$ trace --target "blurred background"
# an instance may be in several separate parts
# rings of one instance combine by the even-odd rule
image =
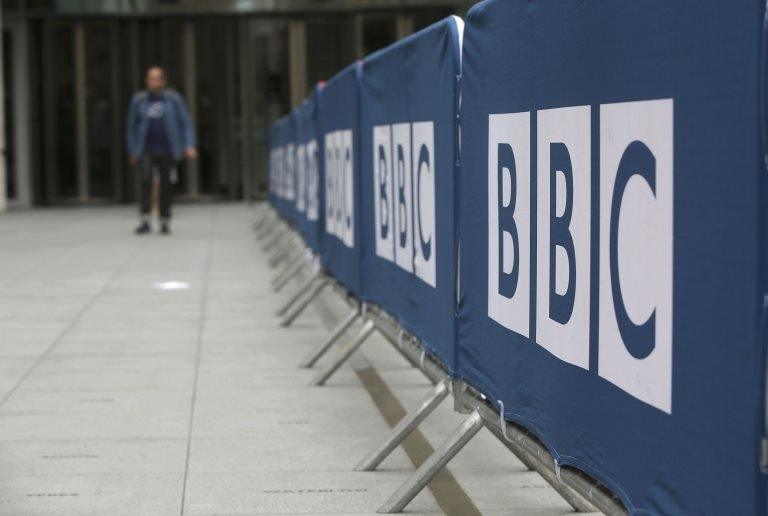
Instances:
[[[0,209],[20,207],[130,203],[138,197],[135,175],[128,165],[124,147],[125,118],[131,94],[143,87],[145,69],[152,64],[162,64],[168,70],[169,84],[185,95],[197,130],[200,159],[182,164],[175,196],[181,200],[258,198],[266,191],[266,142],[268,125],[302,101],[318,81],[325,80],[350,63],[448,15],[465,13],[473,0],[1,0],[3,109],[0,147],[5,149],[5,174],[0,163]]]

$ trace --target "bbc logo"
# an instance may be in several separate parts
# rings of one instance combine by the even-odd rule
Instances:
[[[434,125],[432,121],[375,126],[373,130],[373,183],[375,227],[375,245],[376,255],[396,264],[404,270],[415,275],[432,287],[436,287],[436,274],[437,250],[436,233],[434,147]]]
[[[637,398],[667,413],[672,413],[673,182],[673,99],[663,99],[599,105],[599,170],[592,170],[592,106],[575,106],[537,111],[535,136],[536,170],[531,170],[531,112],[490,114],[488,125],[488,316],[509,330],[534,341],[562,361],[589,370],[591,295],[599,295],[597,374]],[[597,241],[593,243],[592,212],[597,209]],[[599,183],[599,198],[592,199],[592,174]],[[597,258],[597,285],[591,285],[591,269]],[[535,313],[535,327],[531,329],[531,313]]]
[[[305,143],[299,144],[296,148],[296,210],[305,216],[308,221],[313,222],[318,220],[319,216],[319,176],[318,147],[316,139],[311,139]]]
[[[277,197],[284,200],[293,201],[295,196],[294,185],[294,175],[295,157],[294,152],[295,148],[294,144],[287,144],[273,149],[270,153],[270,188]]]
[[[354,159],[353,134],[352,130],[338,130],[325,135],[325,223],[327,233],[336,237],[348,248],[354,248],[355,244],[354,233]]]

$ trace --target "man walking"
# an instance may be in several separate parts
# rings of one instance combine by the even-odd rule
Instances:
[[[150,232],[150,212],[152,185],[155,174],[159,177],[160,187],[160,203],[161,233],[168,234],[170,230],[172,196],[171,171],[183,157],[193,159],[197,157],[194,131],[185,101],[179,93],[167,87],[166,71],[160,66],[151,66],[146,73],[146,90],[138,91],[132,98],[129,109],[127,124],[127,148],[130,164],[139,168],[141,183],[140,223],[135,232],[140,235]]]

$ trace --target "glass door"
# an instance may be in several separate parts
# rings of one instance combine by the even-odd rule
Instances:
[[[112,88],[113,76],[112,64],[116,59],[116,49],[112,39],[112,25],[107,21],[84,23],[85,47],[84,45],[86,124],[85,137],[87,142],[88,184],[88,200],[112,200],[116,198],[117,162],[116,155],[121,154],[116,143],[115,133],[118,129],[118,108],[114,104]]]

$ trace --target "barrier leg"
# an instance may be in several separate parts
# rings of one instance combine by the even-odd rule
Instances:
[[[380,463],[416,429],[420,423],[428,417],[450,393],[449,380],[440,380],[421,402],[417,410],[405,416],[392,430],[385,440],[381,443],[355,467],[355,471],[371,471],[376,469]]]
[[[254,217],[254,229],[258,229],[259,225],[263,220],[267,214],[268,209],[266,203],[258,203],[253,207]]]
[[[322,386],[339,368],[363,343],[370,335],[375,328],[373,321],[368,319],[362,327],[359,333],[342,346],[333,360],[324,370],[320,371],[310,383],[310,385],[317,386]]]
[[[279,239],[286,230],[287,225],[279,218],[275,218],[274,223],[267,227],[266,231],[261,241],[262,247],[262,251],[267,251],[270,246],[276,244],[275,239]]]
[[[281,322],[281,327],[288,327],[310,304],[322,291],[328,284],[328,280],[324,279],[315,283],[314,287],[304,299],[303,301],[296,306],[296,308],[286,314]]]
[[[272,255],[268,260],[268,264],[270,268],[275,268],[282,261],[288,258],[292,249],[293,249],[295,244],[292,240],[285,243],[281,246],[277,246],[274,253]]]
[[[262,248],[262,252],[269,253],[271,249],[280,243],[285,232],[283,228],[276,228],[270,237],[266,239],[264,244]]]
[[[496,425],[488,423],[487,428],[531,471],[535,471],[577,512],[589,513],[598,511],[591,502],[563,481],[568,477],[570,472],[565,469],[561,474],[561,479],[552,467],[552,463],[546,461],[541,457],[547,453],[540,444],[535,445],[543,450],[533,453],[520,442],[518,430],[508,428],[507,432],[512,436],[510,441]]]
[[[257,208],[255,221],[254,228],[256,231],[260,230],[267,221],[269,217],[269,207],[265,204],[260,204]]]
[[[276,216],[267,217],[267,223],[256,235],[256,242],[263,242],[271,235],[274,230],[275,232],[280,225],[280,220]]]
[[[285,302],[282,306],[278,308],[275,315],[282,316],[285,312],[289,310],[291,306],[304,296],[307,290],[321,275],[321,271],[318,271],[309,277],[307,279],[301,286],[296,294]]]
[[[276,272],[270,280],[270,286],[273,288],[276,281],[284,275],[298,261],[305,256],[305,250],[299,247],[298,252],[292,254],[282,266],[278,268]]]
[[[279,292],[290,280],[293,276],[297,274],[305,264],[311,260],[311,255],[303,250],[293,260],[289,262],[288,266],[272,280],[271,285],[275,292]]]
[[[311,368],[351,326],[357,320],[360,315],[359,307],[356,307],[334,328],[330,335],[306,356],[298,366],[302,368]]]
[[[474,436],[485,425],[478,411],[474,411],[470,415],[410,477],[376,512],[381,513],[400,513],[413,499],[448,463]]]

